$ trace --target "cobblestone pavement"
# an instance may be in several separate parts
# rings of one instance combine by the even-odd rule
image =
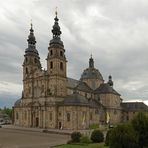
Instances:
[[[40,131],[29,131],[14,129],[0,128],[0,148],[50,148],[51,146],[58,145],[66,143],[69,139],[69,136],[67,135],[51,134],[47,133],[43,133]]]

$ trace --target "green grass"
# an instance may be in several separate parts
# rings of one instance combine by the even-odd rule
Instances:
[[[105,144],[103,143],[99,144],[87,144],[89,145],[85,144],[67,144],[55,147],[56,148],[109,148],[103,145]]]

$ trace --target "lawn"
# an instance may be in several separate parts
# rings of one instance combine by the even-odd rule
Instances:
[[[85,144],[67,144],[55,147],[56,148],[108,148],[108,147],[103,145],[105,144],[103,143],[99,144],[87,144],[89,145]]]

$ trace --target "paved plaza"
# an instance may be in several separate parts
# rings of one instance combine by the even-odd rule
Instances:
[[[40,131],[34,131],[20,130],[16,129],[0,128],[0,148],[50,148],[51,146],[58,145],[66,143],[69,138],[69,136],[68,135],[52,134],[47,133],[43,133]]]

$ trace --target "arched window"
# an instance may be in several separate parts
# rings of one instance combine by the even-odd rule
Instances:
[[[53,51],[51,49],[50,51],[50,55],[52,56],[53,55]]]
[[[51,60],[50,65],[51,70],[53,67],[53,62]]]
[[[26,56],[25,60],[27,64],[28,61],[28,58]]]
[[[28,74],[28,68],[26,68],[26,74]]]
[[[45,92],[44,91],[44,85],[42,85],[41,89],[41,93]]]
[[[34,62],[35,63],[37,63],[37,59],[35,57]]]
[[[67,122],[71,121],[70,120],[70,113],[67,113]]]
[[[60,69],[63,70],[63,64],[64,63],[60,62]]]
[[[60,51],[60,56],[63,57],[63,53],[64,52]]]
[[[51,113],[50,111],[49,116],[50,121],[52,121],[52,111]]]
[[[25,121],[27,118],[27,110],[26,112],[25,110],[24,115]]]

